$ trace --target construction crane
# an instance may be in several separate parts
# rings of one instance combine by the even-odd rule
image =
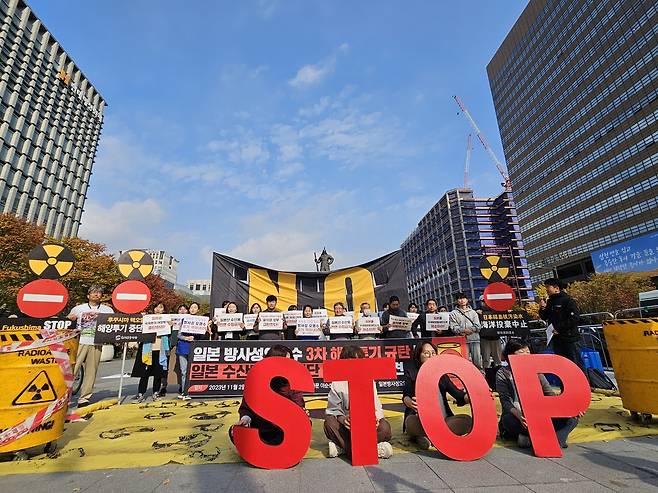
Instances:
[[[464,169],[464,187],[469,189],[470,185],[470,163],[472,147],[472,135],[468,134],[467,140],[466,153]]]
[[[476,123],[460,98],[456,95],[453,97],[464,115],[465,115],[476,134],[476,135],[496,166],[503,179],[503,184],[505,191],[511,191],[511,181],[504,167],[495,154],[493,150],[480,130]]]

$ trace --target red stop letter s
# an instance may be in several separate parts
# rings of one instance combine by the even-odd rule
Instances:
[[[269,469],[281,469],[291,467],[301,461],[309,448],[311,437],[311,426],[310,421],[304,410],[290,400],[272,390],[269,384],[274,377],[283,376],[289,381],[291,389],[309,392],[314,390],[313,378],[303,365],[291,359],[280,357],[270,357],[262,360],[252,367],[247,376],[243,398],[252,410],[261,417],[275,424],[283,430],[284,434],[283,442],[278,445],[269,445],[261,441],[257,429],[238,427],[233,428],[235,446],[241,457],[254,466]]]
[[[359,358],[327,361],[323,362],[323,377],[325,381],[347,381],[350,404],[350,420],[352,452],[352,466],[370,465],[378,464],[377,445],[377,439],[374,403],[374,391],[373,382],[378,379],[396,379],[395,359],[391,358]]]
[[[509,355],[509,362],[514,378],[524,416],[526,420],[535,455],[541,457],[561,457],[562,454],[551,419],[559,417],[575,417],[578,413],[586,411],[590,403],[591,393],[588,381],[580,368],[571,361],[561,356],[546,354],[534,355]],[[559,377],[562,382],[563,390],[559,396],[545,396],[538,377],[539,373],[553,374]]]

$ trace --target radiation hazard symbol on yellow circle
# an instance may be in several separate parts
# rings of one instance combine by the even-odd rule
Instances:
[[[491,282],[499,282],[505,279],[509,274],[510,269],[508,261],[499,256],[485,256],[480,263],[479,268],[483,277]]]
[[[64,276],[70,272],[74,266],[75,258],[71,250],[61,245],[55,244],[43,244],[36,247],[31,250],[28,255],[28,264],[30,269],[39,277],[45,279],[55,279]]]
[[[142,250],[129,250],[120,255],[118,262],[118,267],[121,274],[128,279],[141,280],[153,272],[154,264],[153,259],[149,254]]]

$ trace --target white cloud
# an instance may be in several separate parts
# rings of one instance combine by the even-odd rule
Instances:
[[[299,142],[299,138],[298,131],[290,125],[282,125],[275,125],[272,129],[271,136],[271,140],[274,145],[278,147],[279,154],[278,156],[280,160],[286,162],[296,160],[302,156],[303,150]]]
[[[122,201],[116,202],[107,207],[90,200],[86,202],[79,235],[92,241],[106,244],[111,252],[129,248],[149,248],[160,245],[160,226],[165,217],[165,212],[161,204],[153,198],[147,198],[142,200]]]
[[[304,89],[319,84],[328,76],[334,72],[337,60],[337,54],[345,54],[349,49],[349,43],[342,43],[332,55],[325,59],[315,64],[308,64],[301,67],[293,78],[288,81],[289,85],[297,89]]]
[[[299,162],[288,162],[284,163],[277,167],[276,172],[276,177],[283,180],[294,177],[300,174],[304,169],[304,165]]]
[[[270,154],[264,143],[260,140],[249,136],[244,136],[234,139],[219,139],[210,141],[207,145],[207,148],[212,151],[217,151],[225,153],[229,161],[236,164],[261,164],[265,162],[270,158]]]

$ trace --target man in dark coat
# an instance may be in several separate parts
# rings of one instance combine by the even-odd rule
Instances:
[[[553,327],[553,336],[551,342],[555,354],[562,356],[574,362],[584,371],[583,363],[580,357],[578,344],[580,337],[578,326],[580,315],[577,304],[568,294],[563,291],[563,283],[558,279],[552,278],[544,281],[549,298],[540,300],[540,308],[539,313],[540,317]]]

